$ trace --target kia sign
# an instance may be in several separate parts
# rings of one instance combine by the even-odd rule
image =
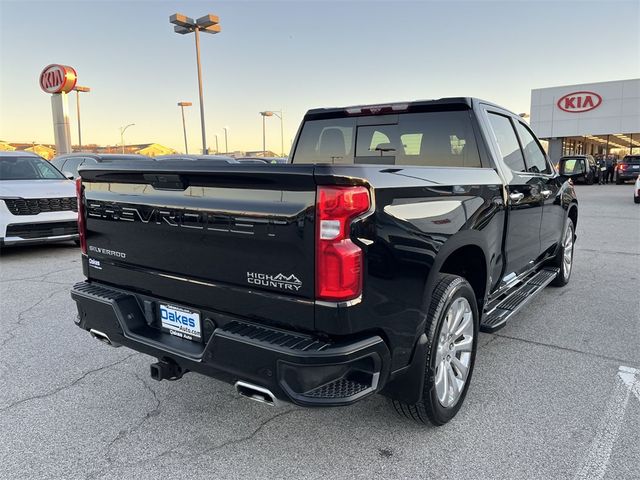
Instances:
[[[566,112],[573,113],[581,113],[596,109],[602,102],[602,97],[596,93],[588,91],[579,91],[563,95],[557,102],[557,107]]]
[[[65,65],[51,64],[44,69],[40,75],[39,83],[43,91],[50,94],[67,93],[73,90],[77,81],[77,74],[74,68]]]

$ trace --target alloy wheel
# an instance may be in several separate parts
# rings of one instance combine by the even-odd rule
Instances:
[[[437,345],[436,360],[435,387],[439,403],[446,408],[454,406],[460,398],[467,380],[471,365],[475,323],[471,306],[466,298],[460,296],[450,306],[442,323]]]

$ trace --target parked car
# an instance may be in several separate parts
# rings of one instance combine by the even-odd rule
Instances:
[[[560,159],[559,164],[563,162],[575,160],[576,166],[571,168],[571,170],[578,169],[584,172],[584,174],[574,177],[573,176],[573,181],[587,184],[587,185],[591,185],[599,181],[601,172],[599,167],[594,157],[590,155],[571,155],[569,156],[564,156]]]
[[[618,164],[616,168],[616,184],[620,185],[621,184],[627,181],[637,179],[640,173],[640,155],[626,155]]]
[[[19,151],[0,152],[0,247],[9,245],[69,241],[78,241],[77,214],[77,201],[74,183],[66,178],[51,164],[34,153]]]
[[[164,155],[155,157],[156,160],[161,161],[169,161],[173,160],[182,161],[201,161],[206,160],[210,162],[221,164],[237,164],[238,162],[232,157],[225,156],[219,155],[208,155],[186,154],[173,154],[171,155]]]
[[[266,403],[290,402],[309,407],[349,405],[377,392],[391,398],[398,412],[417,421],[441,425],[452,419],[460,408],[470,385],[480,330],[491,332],[500,328],[548,285],[564,286],[571,276],[578,205],[570,171],[556,173],[535,135],[518,115],[487,102],[468,97],[396,104],[309,110],[293,146],[292,165],[242,165],[234,168],[190,162],[169,166],[156,162],[133,167],[114,163],[83,166],[79,195],[83,271],[87,280],[75,285],[70,293],[78,306],[78,326],[108,345],[122,345],[158,358],[150,369],[153,380],[178,380],[189,370],[233,383],[241,396]],[[127,185],[134,174],[136,188]]]
[[[78,152],[76,153],[62,154],[51,160],[51,163],[69,179],[74,179],[78,177],[78,169],[83,165],[90,165],[107,162],[129,162],[133,160],[146,160],[153,161],[152,157],[136,154],[98,154],[86,152]]]
[[[640,203],[640,177],[639,175],[636,179],[635,185],[634,188],[634,202],[636,203]]]

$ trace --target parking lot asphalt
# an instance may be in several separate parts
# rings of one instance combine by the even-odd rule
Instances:
[[[640,372],[640,326],[640,206],[633,203],[631,186],[577,186],[580,208],[574,269],[570,284],[564,288],[548,288],[496,334],[482,334],[474,375],[465,404],[456,418],[444,427],[421,427],[397,416],[382,396],[373,396],[349,408],[305,409],[290,405],[274,408],[240,398],[229,385],[192,373],[177,382],[155,382],[149,378],[150,357],[123,348],[115,349],[99,343],[74,325],[75,307],[69,296],[70,285],[83,279],[77,247],[61,245],[5,249],[0,260],[0,478],[150,478],[288,479],[343,478],[394,478],[623,479],[640,478]]]

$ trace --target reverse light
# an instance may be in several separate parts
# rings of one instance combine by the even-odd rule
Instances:
[[[356,217],[368,211],[371,205],[369,191],[364,187],[319,186],[317,192],[317,205],[316,272],[316,296],[317,300],[336,301],[344,301],[354,299],[362,293],[362,279],[363,261],[361,248],[350,240],[351,221]]]
[[[77,210],[78,212],[78,226],[79,240],[82,254],[87,254],[86,231],[86,225],[84,203],[82,197],[83,190],[81,177],[76,178],[76,191],[78,206]]]

